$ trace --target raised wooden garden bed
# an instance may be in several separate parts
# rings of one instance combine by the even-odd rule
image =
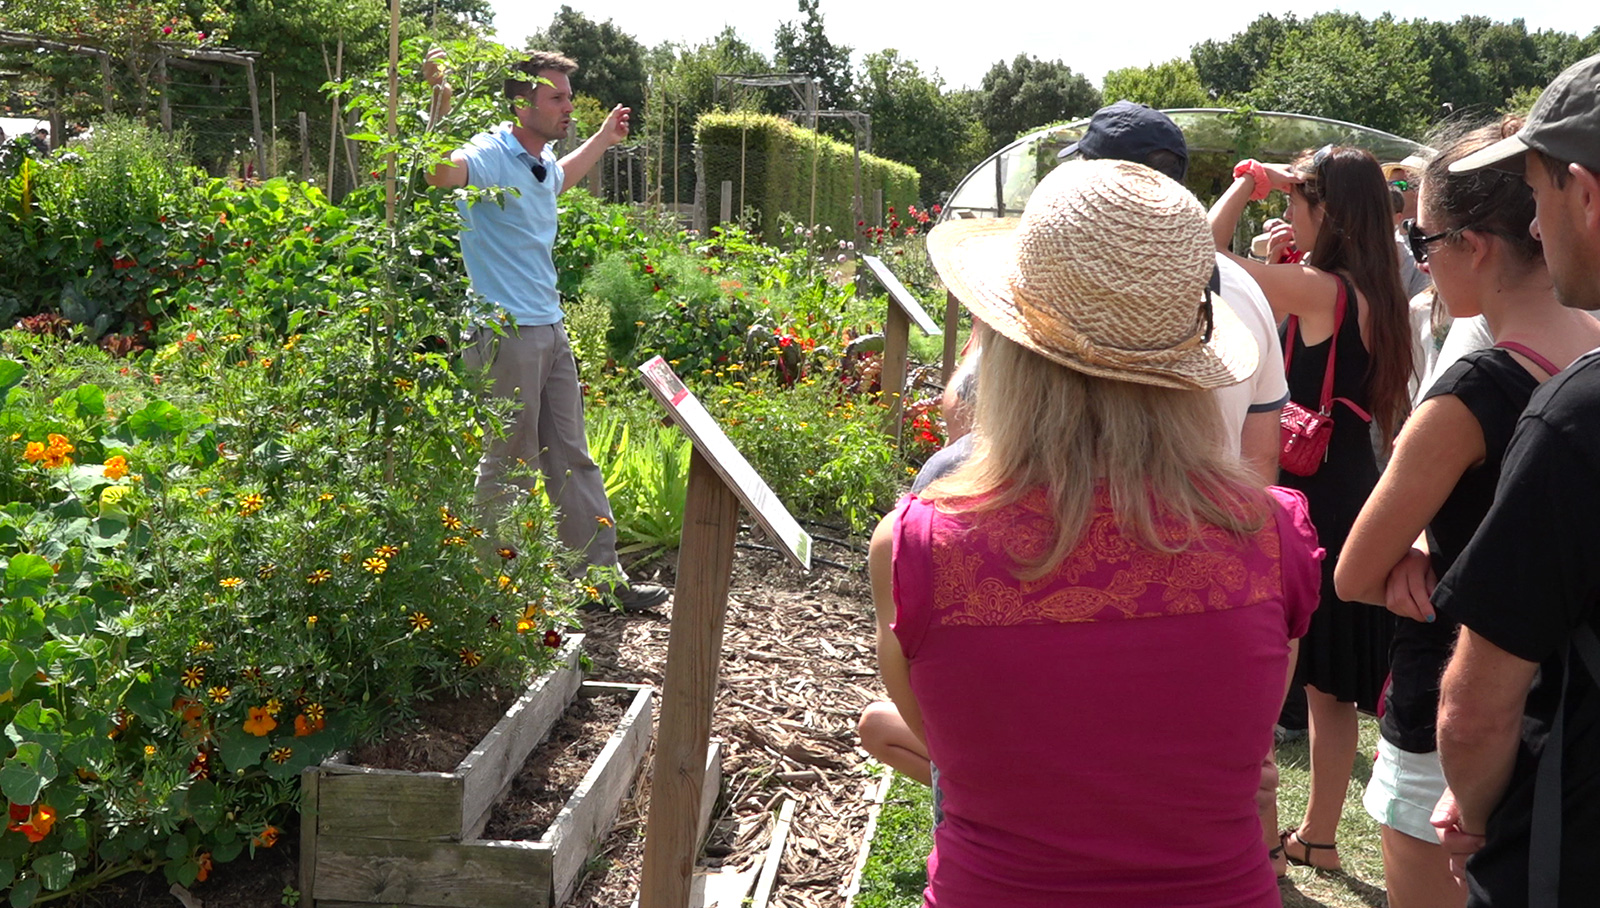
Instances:
[[[303,774],[301,891],[308,904],[328,908],[382,905],[422,908],[540,908],[559,904],[571,895],[595,846],[609,829],[651,740],[655,696],[648,686],[582,683],[578,664],[582,637],[574,634],[560,652],[557,667],[533,683],[454,771],[417,773],[357,766],[332,759]],[[497,801],[503,797],[520,768],[577,696],[616,696],[628,699],[624,716],[576,790],[539,841],[503,841],[478,839]]]

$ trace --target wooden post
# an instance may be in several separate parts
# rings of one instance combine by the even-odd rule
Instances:
[[[172,134],[172,114],[170,100],[170,80],[168,71],[166,54],[158,56],[157,69],[157,78],[160,94],[158,105],[158,112],[162,130],[167,136]]]
[[[392,144],[397,137],[398,69],[400,42],[399,36],[400,18],[400,0],[390,0],[388,99],[386,126],[388,138]],[[393,226],[396,204],[396,156],[392,151],[385,158],[385,199],[386,225]]]
[[[741,129],[741,153],[739,187],[739,216],[742,221],[744,215],[746,183],[746,152],[748,127],[744,125]]]
[[[882,227],[884,224],[884,193],[883,189],[879,188],[873,190],[873,218],[872,225],[876,227]]]
[[[106,115],[111,116],[114,112],[114,80],[109,55],[101,52],[98,57],[103,83],[102,87],[103,103]]]
[[[247,84],[251,107],[253,136],[256,163],[255,174],[258,180],[265,177],[265,150],[259,106],[258,87],[253,59],[247,57],[246,64]]]
[[[679,155],[681,144],[678,132],[679,127],[678,112],[678,102],[675,97],[673,105],[673,132],[674,144],[673,167],[673,205],[675,214],[681,199],[679,193]]]
[[[900,438],[909,336],[910,319],[901,306],[891,300],[888,308],[885,326],[885,343],[880,380],[881,393],[887,404],[886,433],[896,440]]]
[[[719,223],[726,224],[731,221],[732,215],[733,184],[731,180],[724,180],[721,184],[720,213],[720,219]]]
[[[307,115],[304,111],[297,111],[297,123],[299,139],[301,150],[301,171],[300,178],[305,181],[309,181],[311,174],[311,161],[309,139],[309,127]]]
[[[269,72],[269,149],[268,158],[274,168],[279,163],[276,153],[276,148],[278,137],[278,124],[276,106],[275,72]]]
[[[331,101],[329,154],[328,158],[326,195],[331,200],[333,196],[333,190],[338,140],[339,106],[337,95]],[[322,47],[324,62],[329,81],[339,81],[339,72],[342,67],[342,36],[338,39],[337,64],[329,69],[325,46]]]
[[[955,371],[959,329],[960,302],[954,294],[947,291],[947,301],[943,329],[943,354],[941,374],[943,383],[948,385]]]
[[[733,558],[739,505],[738,498],[697,446],[692,449],[679,566],[657,736],[639,908],[687,908],[693,867],[699,844],[696,831]]]

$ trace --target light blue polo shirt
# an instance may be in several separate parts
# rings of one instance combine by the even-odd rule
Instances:
[[[552,252],[557,230],[557,200],[565,175],[547,144],[539,160],[527,152],[506,123],[478,135],[462,148],[470,187],[507,189],[500,202],[488,195],[472,203],[457,202],[463,223],[460,235],[461,253],[474,291],[483,298],[479,303],[506,310],[520,327],[556,324],[563,319]],[[542,183],[533,176],[531,165],[541,159],[548,171]]]

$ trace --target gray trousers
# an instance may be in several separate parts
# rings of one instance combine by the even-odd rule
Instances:
[[[521,327],[500,336],[481,328],[461,356],[467,368],[487,369],[493,395],[520,403],[502,437],[488,439],[476,476],[476,500],[485,521],[493,528],[519,494],[525,494],[533,486],[531,475],[514,475],[536,463],[545,480],[546,489],[559,511],[558,535],[564,546],[584,553],[587,564],[618,567],[614,522],[600,470],[589,455],[584,424],[584,411],[576,364],[564,326],[559,324]]]

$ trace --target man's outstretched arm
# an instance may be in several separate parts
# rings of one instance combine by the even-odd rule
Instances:
[[[623,141],[629,135],[631,109],[617,104],[609,114],[599,130],[575,150],[560,159],[563,175],[563,191],[581,181],[598,161],[606,149]]]
[[[432,95],[428,122],[432,125],[451,111],[453,91],[445,78],[445,51],[435,47],[426,55],[423,67],[423,77],[432,90]],[[439,163],[425,174],[426,183],[435,187],[453,188],[467,185],[468,172],[464,157],[458,152],[453,152],[449,160]]]

